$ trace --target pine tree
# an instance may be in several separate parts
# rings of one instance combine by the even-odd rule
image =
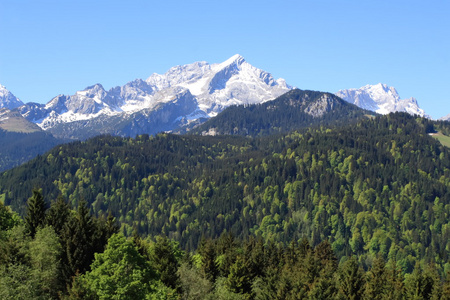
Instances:
[[[399,300],[404,299],[405,286],[404,283],[404,278],[401,271],[397,265],[396,260],[390,261],[390,265],[387,269],[386,295],[387,295],[385,299]]]
[[[39,227],[43,227],[45,225],[46,211],[46,206],[44,198],[42,195],[42,190],[38,189],[34,189],[32,197],[29,198],[27,204],[27,212],[25,218],[25,226],[28,232],[33,239]]]
[[[180,280],[177,272],[179,265],[176,255],[172,245],[170,241],[167,237],[157,237],[156,242],[151,249],[150,256],[151,261],[153,266],[160,276],[160,280],[166,285],[171,288],[176,289],[180,288]]]
[[[77,214],[69,222],[66,227],[63,238],[65,241],[65,251],[67,262],[65,270],[65,277],[69,280],[76,272],[83,273],[88,270],[94,258],[93,237],[95,231],[94,224],[92,217],[90,216],[86,201],[81,200],[78,205]]]
[[[202,256],[202,269],[204,274],[206,278],[212,282],[216,282],[215,281],[219,273],[218,267],[216,263],[216,254],[215,243],[210,239],[207,240],[203,238],[198,249],[198,253]]]
[[[352,300],[356,300],[361,299],[364,292],[364,285],[365,281],[364,278],[363,273],[355,257],[351,257],[351,258],[344,262],[339,270],[339,275],[338,273],[339,281],[339,291],[341,295],[347,299]]]
[[[52,203],[47,213],[46,220],[46,224],[52,226],[56,233],[61,236],[65,227],[65,226],[69,219],[70,215],[70,207],[69,205],[62,196],[59,196],[56,201]]]
[[[442,288],[442,300],[450,300],[450,272],[447,272],[446,275]]]
[[[380,256],[374,259],[372,267],[368,273],[368,277],[367,279],[365,293],[365,297],[368,299],[380,300],[385,298],[386,292],[386,283],[387,277],[384,260]]]

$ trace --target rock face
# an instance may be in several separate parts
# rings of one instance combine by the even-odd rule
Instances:
[[[307,106],[304,110],[304,112],[314,117],[321,117],[328,112],[332,111],[336,100],[332,95],[328,94],[323,94],[319,99],[314,102],[313,102]]]
[[[16,97],[2,85],[0,83],[0,108],[14,109],[24,104],[23,102]]]
[[[123,136],[132,136],[143,133],[152,134],[162,131],[169,131],[216,115],[225,108],[232,105],[262,103],[273,99],[292,89],[283,79],[275,80],[271,74],[252,66],[240,55],[236,55],[222,63],[216,64],[210,64],[206,62],[197,62],[182,66],[177,66],[170,69],[163,75],[154,74],[145,80],[137,79],[122,86],[115,87],[107,91],[99,84],[91,86],[70,96],[64,95],[58,95],[46,104],[28,103],[19,108],[20,113],[28,120],[47,130],[57,137],[77,139],[82,139],[99,134],[115,134]]]
[[[428,117],[425,113],[423,109],[420,108],[416,99],[412,97],[412,98],[402,100],[394,87],[390,87],[385,84],[380,83],[375,85],[367,85],[358,89],[351,89],[341,90],[336,93],[337,96],[364,109],[370,110],[382,114],[387,114],[393,112],[406,112],[410,114],[416,114],[424,117]]]

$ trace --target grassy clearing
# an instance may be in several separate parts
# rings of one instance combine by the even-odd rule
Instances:
[[[439,140],[441,144],[445,146],[450,148],[450,137],[443,134],[441,133],[443,132],[438,132],[438,133],[433,135],[433,137]]]

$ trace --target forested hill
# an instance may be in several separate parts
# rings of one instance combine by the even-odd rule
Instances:
[[[46,201],[51,202],[61,193],[73,206],[81,199],[88,201],[94,214],[103,215],[109,208],[120,222],[125,233],[131,235],[134,226],[142,234],[165,235],[180,242],[181,247],[195,250],[202,236],[216,237],[226,230],[241,239],[251,236],[260,236],[266,241],[286,243],[306,237],[314,247],[321,241],[328,240],[339,259],[357,253],[361,262],[368,261],[378,254],[387,260],[396,260],[405,272],[410,272],[417,261],[433,262],[449,271],[450,227],[450,151],[426,133],[435,126],[430,121],[405,114],[393,114],[369,119],[344,127],[307,129],[281,136],[258,138],[185,136],[162,134],[155,137],[141,136],[135,139],[104,136],[56,147],[52,151],[0,176],[1,194],[6,205],[23,214],[25,203],[33,187],[42,187]]]
[[[233,106],[226,109],[218,115],[192,130],[193,134],[225,135],[261,136],[279,133],[286,133],[290,131],[313,126],[319,126],[342,125],[352,123],[366,116],[375,116],[374,112],[361,109],[355,105],[351,104],[332,94],[323,92],[294,89],[275,99],[261,104]]]
[[[57,145],[65,142],[64,140],[55,138],[50,134],[42,131],[28,132],[17,132],[0,129],[0,171],[3,171],[19,165],[39,155],[44,153]]]

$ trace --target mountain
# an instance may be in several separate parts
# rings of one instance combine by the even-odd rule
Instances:
[[[19,108],[20,113],[29,120],[58,137],[77,139],[83,139],[100,134],[113,134],[123,136],[133,136],[144,133],[149,134],[154,134],[161,131],[170,131],[199,120],[204,120],[217,114],[227,107],[235,105],[260,103],[271,100],[292,89],[283,79],[275,80],[272,75],[251,65],[240,55],[236,55],[222,63],[216,64],[210,64],[206,62],[197,62],[182,66],[177,66],[170,69],[163,75],[153,74],[145,80],[137,79],[122,86],[115,87],[107,91],[99,84],[91,86],[70,96],[64,95],[59,95],[46,104],[28,103]]]
[[[324,126],[355,122],[367,115],[375,115],[373,112],[361,109],[355,105],[351,104],[332,94],[322,92],[294,89],[273,100],[260,104],[233,106],[226,109],[214,118],[211,118],[191,131],[193,133],[207,135],[232,135],[255,136],[269,135],[276,133],[284,133],[306,127],[322,125]]]
[[[0,111],[0,128],[6,131],[28,133],[42,131],[40,127],[33,123],[27,120],[16,110],[11,110],[3,107]]]
[[[450,121],[450,114],[449,114],[445,116],[439,119],[439,120],[446,121]]]
[[[359,255],[364,262],[379,255],[386,260],[395,259],[404,272],[410,272],[418,260],[432,261],[441,268],[448,262],[450,242],[450,186],[446,180],[450,166],[450,151],[427,133],[431,121],[401,112],[372,118],[365,118],[356,123],[332,128],[319,127],[261,138],[247,138],[236,136],[208,136],[161,134],[151,137],[144,135],[134,138],[103,136],[59,146],[21,166],[0,174],[0,197],[17,212],[24,214],[26,201],[35,187],[41,187],[48,203],[61,195],[73,206],[83,198],[87,201],[93,214],[104,215],[109,209],[121,223],[121,230],[130,235],[136,230],[141,234],[153,236],[162,235],[176,239],[184,249],[194,249],[203,237],[217,237],[228,231],[241,240],[255,235],[267,242],[286,244],[306,238],[315,246],[321,241],[328,240],[339,259],[345,256]]]
[[[23,163],[35,157],[40,154],[42,154],[59,144],[66,142],[65,140],[55,138],[51,133],[43,131],[40,127],[24,118],[17,109],[11,110],[3,107],[0,111],[0,172],[10,169]]]
[[[375,85],[367,85],[357,89],[347,89],[338,91],[336,95],[347,101],[365,109],[373,111],[382,114],[387,114],[393,112],[406,112],[413,115],[417,114],[423,117],[431,118],[425,114],[424,110],[420,108],[416,99],[412,97],[412,98],[402,100],[394,87],[390,87],[385,84],[380,83]]]
[[[24,104],[21,100],[16,97],[2,85],[0,83],[0,108],[14,109]]]

